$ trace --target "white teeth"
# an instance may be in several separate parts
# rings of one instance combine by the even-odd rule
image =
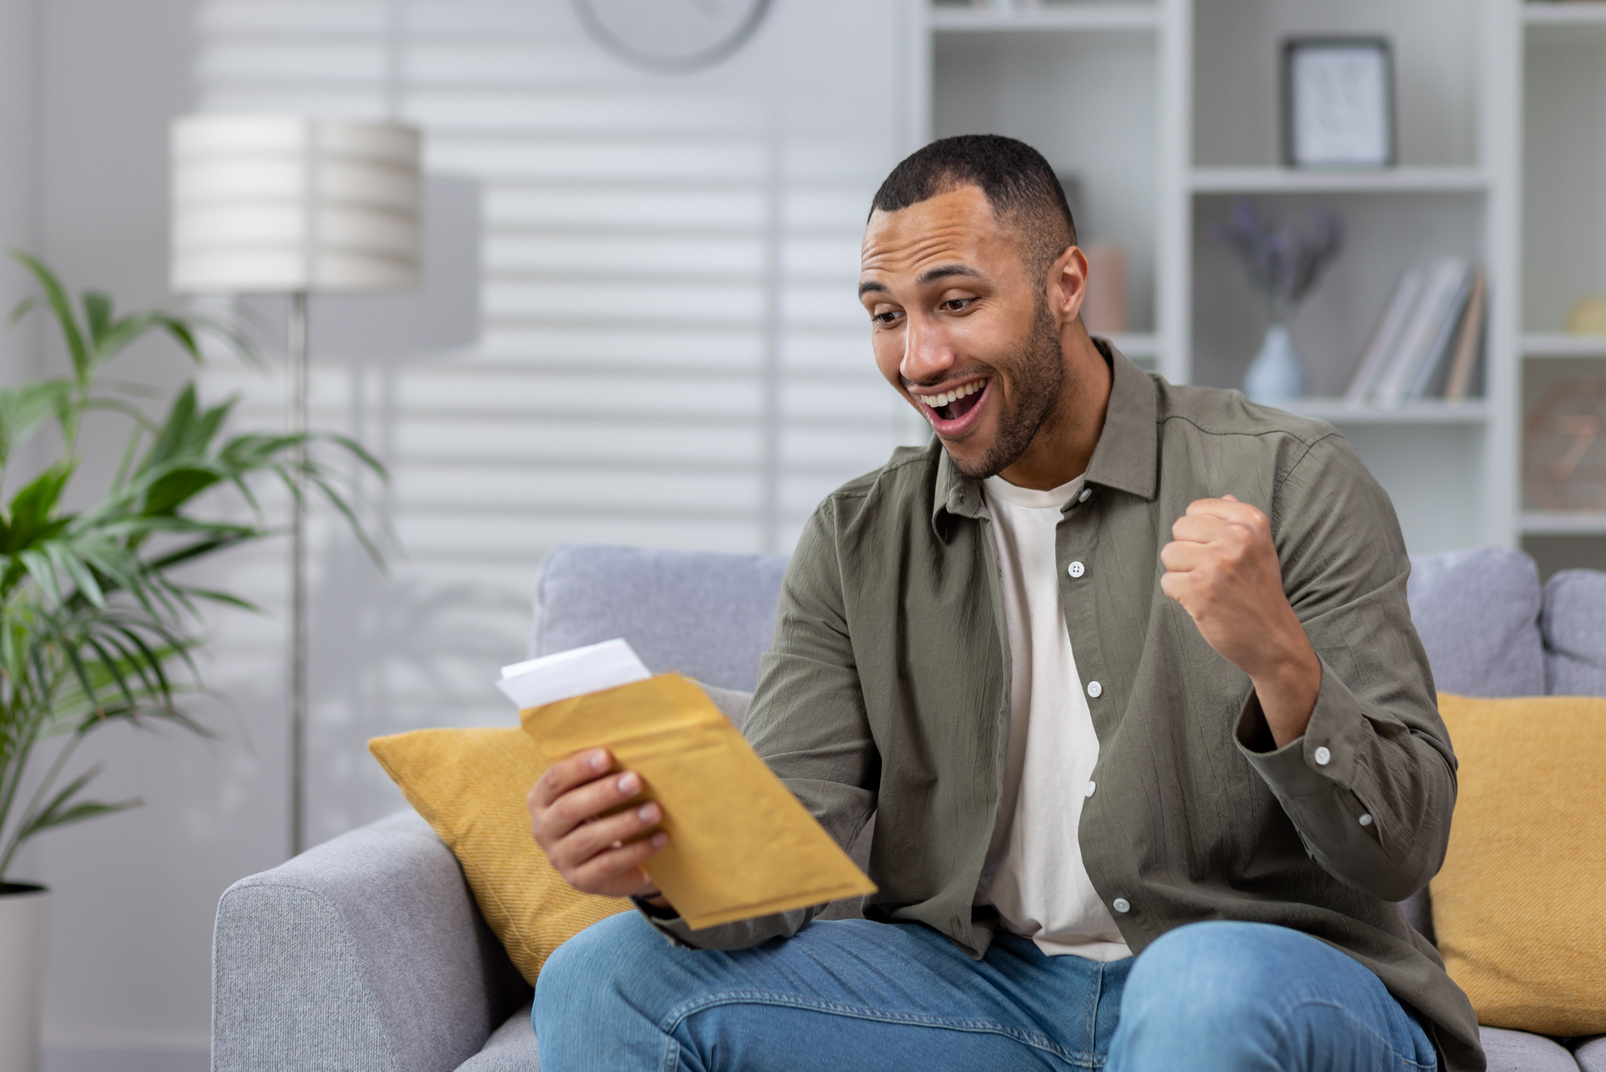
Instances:
[[[934,409],[940,409],[959,399],[967,397],[981,390],[986,386],[986,379],[967,384],[957,389],[939,394],[921,396],[923,402]]]

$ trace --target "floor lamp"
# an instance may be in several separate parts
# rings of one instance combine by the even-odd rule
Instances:
[[[293,434],[306,432],[308,401],[308,296],[313,293],[362,293],[417,286],[420,260],[420,134],[408,126],[276,115],[211,113],[178,118],[171,127],[171,285],[176,292],[288,295],[287,356],[287,424]],[[307,618],[304,496],[297,494],[291,504],[291,614],[289,648],[289,838],[292,856],[306,848],[307,700]]]

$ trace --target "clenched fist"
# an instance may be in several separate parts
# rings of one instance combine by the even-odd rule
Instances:
[[[1167,571],[1161,578],[1162,591],[1188,611],[1207,644],[1251,678],[1273,737],[1279,748],[1304,734],[1321,682],[1321,666],[1284,591],[1281,569],[1267,517],[1258,509],[1229,495],[1220,498],[1196,500],[1172,527],[1173,540],[1162,549],[1160,558]]]

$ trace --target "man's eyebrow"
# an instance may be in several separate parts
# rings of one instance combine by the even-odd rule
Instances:
[[[925,286],[945,278],[954,277],[984,278],[981,272],[964,264],[938,265],[927,270],[918,277],[917,285]],[[862,297],[865,293],[880,292],[887,292],[889,288],[885,284],[871,280],[860,283],[857,293]]]
[[[920,275],[917,281],[919,285],[924,286],[947,277],[958,276],[976,278],[983,278],[982,273],[964,264],[937,265],[927,270]]]

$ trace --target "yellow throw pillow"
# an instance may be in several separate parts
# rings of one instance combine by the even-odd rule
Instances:
[[[1606,699],[1581,697],[1477,699],[1441,693],[1438,704],[1459,761],[1459,789],[1445,865],[1430,886],[1434,929],[1449,974],[1466,992],[1482,1024],[1561,1037],[1606,1033],[1606,808],[1598,791],[1606,765]]]
[[[486,921],[504,945],[513,963],[533,985],[544,961],[558,945],[593,923],[631,907],[630,901],[583,894],[565,884],[532,839],[526,796],[548,763],[529,735],[519,727],[470,729],[427,729],[369,740],[369,748],[412,805],[456,855]]]

